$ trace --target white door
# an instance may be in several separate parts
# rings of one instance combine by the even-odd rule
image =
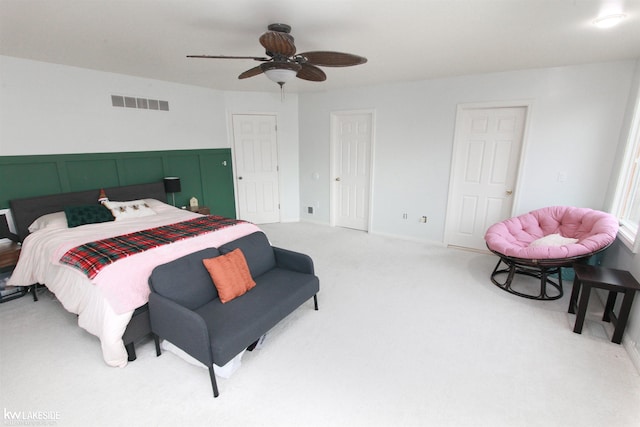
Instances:
[[[332,201],[332,223],[337,226],[368,231],[369,223],[369,211],[370,189],[373,114],[369,112],[362,112],[346,113],[332,114]]]
[[[527,106],[498,108],[468,108],[460,107],[457,114],[446,226],[446,244],[475,249],[486,249],[484,234],[489,226],[511,216],[527,112]]]
[[[271,223],[280,222],[278,161],[277,150],[276,117],[272,115],[232,115],[237,196],[238,204],[238,218],[255,223]]]

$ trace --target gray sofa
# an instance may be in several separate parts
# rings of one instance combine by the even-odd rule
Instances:
[[[313,297],[315,310],[318,310],[317,297],[320,282],[314,273],[313,261],[307,255],[271,246],[263,232],[257,232],[228,243],[218,248],[208,248],[188,255],[157,267],[153,271],[149,280],[151,291],[149,302],[150,323],[156,346],[157,356],[161,354],[159,339],[166,339],[208,367],[214,396],[219,396],[213,365],[223,366],[243,350],[249,347],[279,322],[305,302]],[[239,247],[244,255],[256,286],[243,295],[223,304],[218,297],[217,291],[208,272],[201,261],[227,253]]]

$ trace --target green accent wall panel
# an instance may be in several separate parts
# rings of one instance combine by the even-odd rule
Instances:
[[[205,206],[202,188],[202,171],[200,167],[199,156],[189,153],[181,153],[183,154],[174,153],[166,159],[168,164],[167,171],[167,176],[175,176],[180,177],[182,190],[181,192],[175,194],[175,200],[176,206],[188,206],[190,197],[196,197],[201,205]],[[171,201],[170,195],[167,199]]]
[[[114,159],[107,159],[85,160],[80,159],[76,160],[71,160],[66,162],[66,168],[70,191],[81,191],[99,188],[119,186],[117,161]]]
[[[201,206],[208,206],[213,214],[236,218],[235,200],[230,149],[201,149],[199,150],[179,150],[144,152],[98,153],[23,156],[0,156],[0,208],[8,208],[11,199],[45,195],[159,181],[166,176],[178,176],[181,180],[181,191],[175,194],[176,206],[187,206],[191,197],[195,196],[199,201]],[[168,195],[167,199],[171,204],[172,196]]]
[[[22,198],[63,192],[62,180],[59,171],[57,162],[52,159],[46,161],[35,163],[26,162],[19,159],[15,159],[19,161],[4,164],[0,160],[0,208],[7,208],[9,199]]]
[[[235,218],[236,213],[235,208],[235,203],[234,186],[232,170],[231,158],[230,153],[211,153],[200,156],[201,169],[207,173],[202,174],[203,180],[203,193],[206,204],[210,209],[211,213],[227,217]],[[234,199],[234,205],[225,202],[230,199]]]
[[[163,156],[157,153],[152,153],[155,155],[149,156],[131,157],[125,158],[120,161],[122,165],[121,177],[121,181],[120,185],[127,185],[136,183],[151,182],[160,180],[164,177]]]

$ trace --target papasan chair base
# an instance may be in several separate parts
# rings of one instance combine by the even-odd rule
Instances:
[[[562,267],[568,268],[577,263],[586,263],[590,257],[602,251],[612,244],[618,231],[618,221],[614,216],[608,213],[591,209],[562,206],[553,206],[532,211],[528,213],[499,222],[488,228],[485,237],[488,249],[500,258],[491,275],[492,283],[510,293],[521,297],[538,300],[554,300],[563,297]],[[531,290],[530,284],[520,284],[514,289],[514,280],[518,275],[532,277],[540,280],[539,290],[524,293],[520,290]]]
[[[544,260],[544,263],[539,260],[530,260],[507,257],[494,251],[500,258],[491,275],[491,280],[493,284],[510,293],[521,297],[538,300],[555,300],[563,297],[562,267],[570,267],[574,263],[587,261],[591,255],[569,259],[553,260]],[[535,278],[540,280],[540,287],[538,295],[529,294],[513,289],[512,284],[516,275],[523,275]],[[503,282],[498,281],[498,276],[507,275]],[[557,275],[557,280],[553,281],[552,275]],[[504,264],[504,268],[499,267]]]

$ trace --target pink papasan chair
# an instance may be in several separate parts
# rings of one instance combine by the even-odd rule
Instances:
[[[564,206],[554,206],[539,209],[492,225],[485,233],[485,240],[488,248],[500,258],[491,275],[491,281],[503,290],[522,297],[544,300],[553,300],[563,297],[562,278],[562,267],[569,267],[578,262],[586,262],[593,255],[607,248],[615,240],[618,229],[618,219],[609,213],[590,209]],[[522,274],[540,279],[540,290],[538,295],[520,292],[512,289],[512,283],[516,274]],[[507,274],[506,280],[501,283],[495,278],[501,274]],[[556,283],[549,276],[555,274],[559,277]],[[547,285],[552,286],[552,293],[548,293]],[[505,268],[500,268],[501,264],[505,264]]]

